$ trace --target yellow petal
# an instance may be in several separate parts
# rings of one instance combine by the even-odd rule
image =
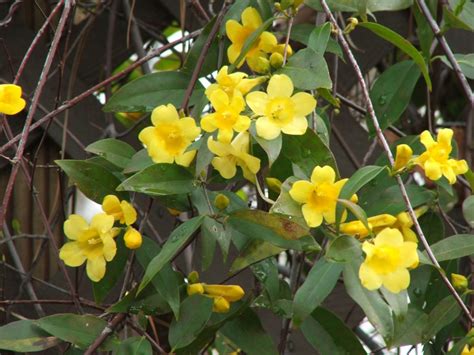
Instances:
[[[124,224],[129,225],[134,224],[137,218],[137,213],[134,207],[128,202],[124,200],[121,203],[121,209],[123,213],[123,221],[120,222],[122,223],[126,223]]]
[[[260,159],[257,158],[249,154],[243,154],[241,159],[245,164],[245,165],[252,174],[253,175],[255,175],[260,169]]]
[[[258,47],[261,50],[267,53],[271,53],[274,48],[277,44],[277,40],[274,34],[270,32],[266,31],[264,31],[259,38]]]
[[[24,109],[26,105],[26,101],[21,97],[22,93],[22,90],[20,86],[12,84],[0,84],[0,113],[3,113],[7,115],[14,115],[18,113]]]
[[[106,262],[105,260],[102,256],[91,259],[88,259],[87,262],[86,271],[88,276],[92,281],[97,282],[101,280],[104,277],[106,269]]]
[[[110,215],[113,215],[116,220],[120,219],[120,217],[122,214],[122,209],[120,201],[117,196],[113,195],[108,195],[106,196],[105,196],[102,203],[102,207],[103,211]]]
[[[428,178],[434,181],[440,179],[442,175],[442,170],[440,165],[437,161],[430,159],[429,159],[425,162],[424,167],[425,173]]]
[[[261,116],[265,115],[267,105],[269,100],[267,94],[263,92],[256,91],[250,93],[246,96],[246,100],[247,104],[254,113]]]
[[[131,249],[135,249],[139,248],[142,244],[142,236],[139,231],[132,227],[129,227],[126,232],[124,236],[124,241],[127,248]]]
[[[403,237],[401,233],[398,229],[392,228],[385,228],[377,235],[374,242],[376,247],[377,246],[402,246],[404,242]]]
[[[378,215],[371,217],[370,216],[367,220],[370,225],[375,228],[378,227],[383,227],[392,226],[397,220],[397,218],[389,214],[380,214],[382,215]]]
[[[90,228],[86,221],[82,216],[75,214],[71,214],[68,218],[64,223],[63,229],[66,236],[71,240],[75,240],[79,239],[84,232]]]
[[[256,122],[256,128],[257,134],[258,136],[267,140],[271,140],[277,138],[281,133],[281,128],[266,116],[261,116],[263,117],[258,118]]]
[[[220,296],[226,298],[230,302],[234,302],[240,300],[245,294],[244,290],[240,286],[236,285],[209,285],[205,284],[203,285],[205,293],[214,296]]]
[[[232,146],[218,141],[213,140],[212,137],[209,137],[207,142],[208,148],[212,153],[218,156],[223,157],[227,156],[231,154],[232,154],[233,150]]]
[[[362,286],[363,286],[369,290],[375,290],[381,287],[382,285],[382,280],[379,274],[378,274],[369,267],[366,262],[363,262],[360,267],[359,272],[359,276]]]
[[[341,233],[353,236],[353,235],[357,235],[361,237],[363,237],[367,236],[369,232],[362,222],[357,220],[358,221],[353,221],[346,223],[344,223],[340,224],[340,229],[339,229]]]
[[[334,183],[336,175],[334,170],[332,167],[325,165],[327,166],[320,167],[322,166],[316,166],[313,170],[311,176],[311,181],[313,184],[330,183],[330,184]]]
[[[410,281],[410,275],[407,269],[401,268],[394,272],[382,276],[383,286],[393,293],[397,293],[408,288]]]
[[[265,77],[256,77],[258,78],[248,79],[243,79],[237,84],[236,89],[243,95],[245,95],[252,89],[256,86],[265,81]]]
[[[231,129],[226,129],[223,128],[219,129],[217,137],[218,141],[225,143],[230,143],[233,137],[233,130]]]
[[[432,137],[430,132],[426,130],[420,134],[420,139],[421,143],[425,146],[426,149],[430,148],[435,142]]]
[[[272,76],[270,80],[267,88],[267,92],[270,97],[291,97],[294,89],[292,81],[287,75],[282,74],[278,75],[278,74]]]
[[[267,73],[270,69],[270,62],[266,55],[262,52],[257,51],[252,54],[250,51],[246,56],[247,64],[250,68],[253,71],[257,73]]]
[[[207,132],[212,132],[216,130],[217,128],[215,124],[216,120],[216,115],[213,113],[211,113],[201,118],[200,124],[202,129]]]
[[[90,224],[91,228],[97,230],[100,234],[107,233],[113,227],[114,221],[114,217],[106,214],[104,213],[100,213],[95,215],[94,215],[92,219]]]
[[[103,248],[103,254],[106,261],[112,261],[116,254],[117,248],[115,241],[112,237],[108,236],[102,238]]]
[[[184,137],[191,142],[192,141],[198,137],[201,131],[201,129],[197,126],[195,121],[194,118],[190,117],[184,117],[179,120],[179,126],[181,130]]]
[[[313,208],[308,204],[304,204],[302,208],[302,210],[303,216],[305,220],[309,227],[313,228],[317,227],[321,225],[323,220],[323,216],[320,212]]]
[[[402,263],[401,266],[406,267],[413,267],[413,265],[418,265],[419,261],[419,259],[417,251],[417,242],[405,241],[400,247],[399,252],[400,250],[400,258]]]
[[[218,171],[223,178],[228,179],[229,179],[235,176],[236,172],[236,166],[234,162],[229,159],[225,157],[214,157],[211,162],[212,166]]]
[[[187,287],[187,294],[190,296],[196,294],[203,294],[204,292],[204,288],[202,283],[197,283],[193,284],[188,284]]]
[[[251,121],[249,117],[248,116],[240,115],[239,116],[236,122],[233,127],[236,132],[242,132],[246,130],[250,127]]]
[[[412,157],[413,153],[411,147],[405,144],[401,144],[396,146],[396,154],[395,163],[393,169],[395,170],[399,170],[406,167],[408,163]]]
[[[418,243],[418,240],[417,235],[411,228],[407,227],[402,227],[401,229],[404,239],[405,242],[411,242]]]
[[[300,117],[294,117],[292,121],[285,125],[281,127],[281,131],[286,134],[293,135],[302,135],[306,132],[308,125],[307,119],[302,116],[298,116]]]
[[[242,48],[239,46],[234,44],[230,46],[229,46],[227,50],[228,59],[230,63],[235,64],[237,68],[241,67],[245,61],[245,59],[243,59],[238,63],[237,64],[235,63],[239,56]]]
[[[243,25],[251,28],[255,30],[262,24],[262,20],[260,15],[256,9],[252,7],[247,7],[242,13],[241,17]]]
[[[182,166],[187,167],[190,165],[194,158],[197,152],[196,150],[192,150],[175,157],[175,160],[177,164]]]
[[[448,181],[451,185],[455,183],[457,179],[456,180],[456,175],[453,170],[449,165],[443,165],[441,168],[443,176],[445,176]]]
[[[316,107],[317,102],[316,101],[313,96],[305,92],[299,92],[292,96],[291,99],[293,102],[295,106],[295,116],[306,116],[313,112]]]
[[[156,131],[155,127],[150,126],[141,130],[141,131],[138,136],[139,140],[144,144],[147,146],[151,144],[151,142],[152,142],[157,139]]]
[[[323,216],[325,221],[329,224],[334,224],[336,221],[336,209],[334,208],[330,208],[332,209],[323,212]],[[346,217],[342,218],[345,219]]]
[[[242,32],[243,26],[235,20],[232,20],[232,19],[227,21],[225,26],[226,28],[226,32],[227,36],[230,40],[232,43],[239,42],[241,37],[240,33]]]
[[[213,311],[217,313],[225,313],[229,311],[230,307],[230,303],[223,297],[217,296],[219,297],[212,297],[213,299]]]
[[[438,131],[437,138],[437,142],[445,146],[447,146],[451,147],[451,142],[453,135],[453,130],[448,128],[443,128]]]
[[[456,175],[465,174],[469,169],[468,165],[466,161],[467,160],[461,160],[449,159],[448,162],[449,165],[453,170]]]
[[[59,254],[60,259],[63,260],[66,265],[72,267],[77,267],[81,265],[86,261],[86,257],[83,253],[79,242],[68,242],[61,247]]]
[[[228,108],[229,104],[229,97],[223,90],[219,89],[217,90],[216,90],[211,94],[210,99],[212,105],[215,109],[217,111],[222,111]]]
[[[174,122],[176,121],[180,118],[176,109],[172,104],[167,104],[169,105],[161,105],[156,108],[152,111],[151,119],[153,124],[157,126],[160,124]]]
[[[147,148],[148,153],[154,163],[169,163],[169,164],[173,163],[174,159],[175,158],[166,151],[166,150],[159,146],[157,142],[152,142]]]
[[[248,132],[241,132],[236,136],[231,145],[234,151],[229,153],[232,154],[245,153],[247,153],[249,150],[250,136]]]
[[[362,249],[366,255],[368,257],[365,259],[370,259],[373,255],[375,253],[376,249],[375,245],[369,242],[365,241],[362,245]]]
[[[299,203],[306,203],[309,199],[314,190],[314,186],[311,182],[304,180],[299,180],[294,183],[291,188],[289,192],[290,195],[292,199]]]

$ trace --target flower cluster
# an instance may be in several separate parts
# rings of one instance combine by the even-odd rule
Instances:
[[[87,261],[86,268],[87,275],[92,281],[97,282],[104,277],[106,269],[106,262],[112,261],[116,254],[117,246],[114,238],[120,233],[121,228],[114,227],[115,220],[120,223],[126,225],[126,231],[124,237],[125,244],[128,248],[133,249],[140,248],[142,241],[141,234],[131,226],[136,221],[137,215],[136,211],[132,205],[126,201],[120,201],[117,196],[111,195],[107,195],[104,199],[102,205],[103,213],[96,214],[89,224],[82,216],[75,214],[70,215],[64,224],[64,232],[70,241],[64,244],[61,249],[59,255],[66,265],[73,267],[78,267]]]
[[[8,115],[14,115],[18,113],[24,109],[26,105],[26,101],[22,97],[22,90],[20,86],[12,84],[0,84],[0,113]]]

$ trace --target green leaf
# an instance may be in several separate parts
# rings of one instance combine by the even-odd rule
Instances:
[[[363,11],[360,15],[364,15],[366,11],[367,12],[388,11],[392,11],[401,10],[407,8],[411,6],[413,2],[412,0],[368,0],[364,1],[356,0],[328,0],[327,3],[332,11],[355,12]],[[321,6],[319,0],[306,0],[305,3],[309,6],[317,10],[321,10]]]
[[[465,199],[462,206],[463,214],[464,217],[466,221],[471,227],[472,228],[474,228],[474,196],[472,195]]]
[[[246,244],[240,251],[239,255],[233,262],[231,267],[229,271],[232,274],[251,265],[267,258],[271,256],[277,255],[286,250],[276,246],[268,242],[260,240],[253,240]],[[233,232],[233,238],[235,235],[236,231]]]
[[[147,149],[142,149],[134,154],[129,161],[127,165],[124,169],[123,172],[124,174],[128,174],[143,170],[146,168],[155,164],[151,159],[148,153]]]
[[[251,309],[247,308],[242,315],[235,319],[228,322],[221,328],[220,332],[229,339],[240,349],[244,352],[250,355],[265,354],[265,355],[278,354],[277,350],[271,338],[263,328],[259,318]]]
[[[360,342],[353,332],[345,325],[343,321],[333,313],[319,306],[301,325],[301,329],[305,337],[314,348],[320,354],[343,355],[347,354],[358,355],[366,354],[366,353]]]
[[[295,87],[302,90],[311,90],[319,88],[325,88],[329,89],[332,88],[332,83],[327,65],[322,53],[316,53],[312,48],[308,48],[300,50],[289,58],[287,64],[276,73],[281,74],[286,74],[291,78]]]
[[[153,69],[157,71],[168,71],[179,70],[179,69],[181,65],[181,61],[180,56],[176,53],[171,53],[171,54],[165,57],[162,56],[158,58],[158,61],[153,65]]]
[[[312,49],[316,52],[320,54],[324,54],[330,37],[331,31],[331,25],[328,21],[322,25],[314,28],[309,37],[308,43],[308,47]]]
[[[356,218],[357,220],[361,221],[367,230],[371,230],[367,220],[367,216],[364,210],[358,205],[349,200],[342,199],[338,199],[338,204],[344,208],[349,210]]]
[[[182,348],[192,343],[197,338],[199,334],[204,328],[211,317],[213,304],[213,299],[199,295],[194,295],[185,299],[180,306],[180,316],[179,320],[173,319],[170,326],[168,338],[173,352],[177,349]]]
[[[169,262],[173,259],[173,258],[189,240],[197,229],[200,227],[204,217],[202,215],[191,219],[180,225],[172,232],[163,246],[159,254],[154,257],[149,263],[138,289],[137,293],[142,292],[145,287],[151,282],[158,272]]]
[[[215,235],[217,232],[217,228],[218,222],[211,218],[207,216],[205,216],[201,229],[201,235],[200,239],[202,256],[201,261],[201,266],[203,271],[207,270],[210,266],[214,258],[217,241]]]
[[[116,195],[121,199],[127,199],[127,194],[123,192],[117,192],[116,189],[121,182],[114,174],[104,167],[102,166],[87,160],[57,160],[54,162],[62,168],[73,183],[89,198],[97,203],[101,204],[105,196],[111,194]]]
[[[140,337],[136,336],[137,337],[131,337],[121,342],[117,350],[114,354],[119,355],[152,355],[153,351],[151,345],[148,340],[144,337]]]
[[[450,7],[455,9],[456,17],[461,21],[472,31],[474,30],[474,5],[471,1],[455,0],[449,0]],[[461,3],[464,5],[460,8]],[[468,28],[462,27],[460,27],[466,29]]]
[[[430,246],[434,254],[439,262],[448,260],[457,259],[462,257],[469,256],[474,254],[474,235],[470,234],[457,234],[459,235],[454,235],[440,241]]]
[[[355,258],[359,258],[362,254],[361,244],[356,238],[344,235],[343,235],[333,240],[330,241],[325,255],[326,258],[333,260],[337,262],[349,262]]]
[[[322,257],[310,270],[305,281],[297,291],[294,298],[293,309],[293,320],[295,325],[298,326],[322,303],[331,292],[335,286],[343,268],[343,264],[336,263],[327,261]]]
[[[421,49],[425,59],[428,62],[431,56],[430,50],[434,37],[434,35],[428,22],[419,8],[419,6],[413,6],[412,10],[416,23],[416,32],[419,43]],[[436,19],[437,6],[430,6],[429,1],[427,4],[432,14]],[[433,4],[433,2],[430,3]]]
[[[373,103],[375,112],[379,121],[380,126],[382,130],[397,122],[405,111],[409,104],[415,87],[419,77],[420,73],[419,69],[413,61],[409,60],[394,64],[380,75],[375,82],[370,92],[370,96]],[[367,119],[369,130],[373,136],[375,131],[371,120]]]
[[[267,140],[259,137],[256,132],[255,121],[252,121],[249,131],[255,140],[262,148],[267,154],[269,162],[270,167],[278,157],[280,153],[282,146],[282,135],[280,135],[276,138],[272,140]]]
[[[162,268],[153,278],[151,282],[158,293],[168,303],[176,318],[180,317],[179,316],[180,293],[179,291],[183,281],[179,273],[175,272],[169,264],[165,264]],[[143,237],[143,243],[141,247],[136,250],[136,256],[138,261],[144,270],[147,270],[148,266],[155,256],[156,256],[160,253],[161,249],[156,242],[147,237]]]
[[[430,339],[438,333],[441,329],[455,320],[459,317],[461,310],[455,299],[450,295],[442,299],[433,309],[428,316],[428,320],[426,328],[424,330],[423,335],[424,343]]]
[[[115,256],[112,261],[107,263],[106,272],[105,276],[98,282],[92,282],[93,289],[94,299],[97,304],[100,304],[122,276],[127,259],[128,255],[128,249],[125,245],[123,239],[123,233],[121,233],[120,236],[115,239],[117,246],[117,251]]]
[[[281,191],[279,196],[275,203],[270,210],[271,213],[278,213],[287,215],[292,216],[293,221],[301,225],[305,225],[306,223],[303,217],[301,209],[301,205],[291,198],[289,192],[292,186],[299,179],[293,176],[286,179],[283,183],[281,187]]]
[[[140,192],[152,196],[156,196],[180,194],[188,193],[195,189],[193,175],[183,167],[173,164],[155,164],[135,174],[120,184],[117,188],[118,191],[129,191]]]
[[[313,25],[304,23],[306,24],[297,24],[293,26],[290,36],[292,40],[299,42],[305,45],[308,45],[309,39],[310,36],[315,27]],[[338,42],[333,39],[330,36],[327,44],[326,51],[334,54],[338,56],[344,61],[344,56],[341,48]]]
[[[181,106],[188,84],[191,79],[189,74],[173,71],[164,71],[145,75],[121,87],[109,100],[103,108],[104,112],[151,112],[156,106],[171,104],[178,108]],[[198,102],[204,94],[204,88],[198,81],[191,97],[190,104],[193,105]]]
[[[36,320],[34,324],[54,336],[65,341],[73,344],[81,349],[86,349],[97,338],[107,325],[106,321],[95,316],[89,315],[63,314],[56,314]]]
[[[117,139],[109,138],[107,139],[99,140],[87,146],[85,150],[94,154],[101,156],[115,165],[123,169],[129,164],[130,160],[135,153],[135,150],[129,144]]]
[[[423,342],[423,331],[428,324],[428,315],[415,307],[410,305],[406,316],[402,318],[397,318],[395,321],[395,331],[393,339],[390,343],[390,347],[399,347],[405,345],[414,345]]]
[[[280,299],[280,281],[279,277],[278,268],[275,258],[268,258],[256,264],[251,267],[252,270],[255,276],[261,283],[265,287],[266,293],[269,299],[272,303]]]
[[[399,34],[384,26],[376,23],[370,22],[364,22],[357,25],[371,31],[380,37],[391,43],[412,58],[415,63],[419,66],[419,68],[423,75],[427,85],[427,86],[431,92],[432,86],[431,80],[428,72],[428,67],[423,57],[417,49],[407,40],[401,36]]]
[[[41,351],[56,346],[61,341],[35,325],[34,321],[30,320],[21,320],[6,324],[0,327],[0,349],[16,352],[32,352]]]
[[[460,67],[465,76],[470,79],[474,79],[474,53],[469,53],[471,54],[454,54],[454,56]],[[433,60],[438,59],[438,58],[442,60],[444,64],[445,64],[452,69],[452,65],[446,57],[447,56],[438,56],[434,58],[433,59]]]
[[[360,259],[354,259],[351,263],[347,263],[343,271],[344,282],[347,292],[352,299],[360,306],[369,320],[383,337],[386,339],[391,339],[393,334],[394,328],[391,312],[390,308],[388,306],[377,292],[370,291],[363,287],[359,279],[358,273],[361,262]]]
[[[396,317],[401,318],[405,317],[408,311],[408,295],[406,290],[403,290],[398,293],[393,293],[387,290],[386,288],[382,287],[381,292],[383,296],[389,305],[392,309]]]

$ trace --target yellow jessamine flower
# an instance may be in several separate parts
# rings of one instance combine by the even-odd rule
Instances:
[[[22,97],[22,90],[20,86],[12,84],[0,84],[0,113],[8,115],[14,115],[18,113],[24,109],[26,105],[26,101]]]
[[[396,153],[395,162],[393,167],[393,171],[398,171],[406,167],[410,161],[412,157],[413,153],[411,147],[406,144],[401,144],[396,146]]]
[[[142,244],[142,236],[139,231],[134,228],[130,226],[127,229],[124,236],[124,241],[127,248],[131,249],[135,249],[139,248]]]
[[[108,195],[103,198],[102,207],[103,211],[112,216],[118,221],[122,224],[130,225],[136,222],[137,217],[137,213],[135,209],[129,202],[124,200],[120,201],[117,196],[113,195]]]
[[[229,311],[230,307],[230,303],[238,301],[245,295],[244,291],[240,286],[236,285],[208,285],[204,283],[196,283],[187,285],[187,291],[188,295],[199,294],[212,298],[214,303],[213,306],[213,311],[219,313],[224,313]]]
[[[408,212],[402,212],[397,215],[397,219],[396,223],[394,223],[393,227],[399,229],[403,236],[405,241],[419,242],[416,233],[411,229],[413,226],[413,222]],[[428,206],[422,206],[414,210],[416,217],[418,218],[422,215],[428,210]]]
[[[312,95],[304,92],[300,92],[292,95],[294,89],[292,81],[288,76],[283,74],[279,75],[273,75],[268,83],[267,92],[253,91],[246,96],[247,104],[256,115],[260,116],[256,122],[256,130],[258,135],[263,138],[269,140],[277,138],[281,132],[291,135],[303,135],[306,131],[308,124],[305,116],[309,114],[316,108],[316,101]]]
[[[456,182],[456,175],[463,174],[468,171],[468,166],[465,160],[448,159],[452,150],[451,143],[453,132],[451,129],[446,128],[444,129],[440,129],[437,135],[437,141],[434,141],[429,131],[424,131],[420,136],[420,140],[427,150],[414,161],[423,168],[427,177],[434,181],[439,179],[443,176],[445,176],[451,185]]]
[[[362,222],[358,220],[340,224],[340,232],[347,235],[356,236],[361,239],[369,235],[369,232]],[[397,220],[397,218],[389,214],[382,214],[367,218],[367,221],[371,230],[375,232],[381,228],[392,226]]]
[[[221,89],[216,89],[211,93],[210,98],[211,103],[215,110],[215,112],[204,116],[201,120],[201,126],[204,131],[208,132],[212,132],[218,129],[218,140],[225,143],[229,143],[232,139],[234,130],[237,132],[242,132],[248,129],[250,125],[250,118],[247,116],[239,114],[245,109],[245,102],[243,98],[240,94],[234,95],[229,100],[229,96]]]
[[[171,163],[175,162],[178,164],[186,167],[190,165],[196,154],[196,150],[186,151],[189,145],[197,138],[200,133],[200,128],[196,126],[195,120],[191,117],[186,117],[180,118],[176,109],[172,104],[158,106],[153,111],[151,117],[152,122],[154,126],[147,127],[142,130],[139,135],[139,140],[146,145],[149,155],[155,163]]]
[[[375,290],[383,286],[393,293],[398,293],[402,290],[408,288],[410,281],[410,276],[408,268],[416,267],[419,261],[417,251],[417,244],[413,242],[405,242],[401,233],[398,229],[390,228],[384,228],[376,237],[373,243],[367,241],[363,243],[362,248],[366,255],[366,258],[359,268],[359,277],[363,286],[370,290]]]
[[[321,225],[324,220],[330,224],[335,222],[336,206],[340,191],[348,179],[342,179],[336,182],[335,179],[336,175],[332,167],[328,166],[316,166],[313,171],[311,177],[311,181],[301,180],[295,182],[289,192],[292,199],[299,203],[303,204],[302,211],[304,218],[309,227],[317,227]]]
[[[228,66],[223,66],[217,74],[216,79],[216,83],[211,84],[205,91],[206,96],[210,99],[212,93],[217,89],[221,89],[231,98],[236,91],[242,95],[246,95],[249,91],[257,85],[265,81],[265,77],[258,77],[249,79],[247,74],[242,72],[235,72],[228,75]]]
[[[71,214],[64,224],[64,233],[71,241],[64,244],[60,251],[59,255],[66,265],[73,267],[77,267],[87,261],[86,270],[88,276],[92,281],[97,282],[103,278],[106,268],[106,261],[110,261],[115,257],[116,251],[116,244],[114,239],[119,232],[119,228],[113,228],[114,222],[114,217],[103,213],[95,215],[92,219],[90,225],[86,221],[81,215]]]
[[[461,355],[474,355],[474,347],[470,347],[467,345],[465,345],[461,353]]]
[[[244,177],[250,181],[254,181],[255,175],[260,170],[260,159],[248,154],[250,141],[248,132],[243,132],[238,134],[230,144],[217,141],[215,141],[209,136],[208,143],[208,147],[211,152],[216,155],[211,162],[212,166],[218,171],[223,178],[230,179],[235,176],[237,170],[237,166],[241,167]]]
[[[240,63],[235,63],[240,54],[247,38],[261,26],[262,22],[261,16],[255,8],[251,7],[247,7],[242,13],[241,17],[242,23],[241,24],[235,20],[228,20],[226,23],[226,32],[227,36],[232,43],[227,50],[228,59],[230,63],[234,62],[238,68],[243,65],[244,61],[243,59]],[[265,30],[254,43],[248,52],[245,57],[250,68],[257,73],[265,72],[264,67],[262,67],[262,63],[259,63],[260,58],[268,62],[266,53],[270,53],[277,44],[277,39],[273,34]]]

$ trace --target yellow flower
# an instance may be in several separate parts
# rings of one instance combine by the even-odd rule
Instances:
[[[474,355],[474,347],[470,347],[467,345],[465,345],[461,353],[461,355]]]
[[[64,224],[64,233],[71,241],[66,243],[61,249],[59,255],[66,265],[73,267],[77,267],[87,261],[86,271],[88,276],[92,281],[97,282],[103,278],[106,268],[106,261],[110,261],[115,257],[116,251],[116,244],[114,239],[119,232],[119,228],[113,228],[114,221],[114,217],[103,213],[94,215],[89,225],[81,215],[71,214]]]
[[[300,92],[293,95],[294,86],[289,76],[283,75],[273,75],[268,84],[267,93],[256,91],[249,93],[246,97],[247,103],[254,113],[261,117],[257,118],[256,127],[257,134],[264,139],[271,140],[277,138],[281,132],[292,135],[303,135],[306,131],[308,124],[306,116],[314,110],[316,106],[316,101],[312,95],[304,92]]]
[[[136,222],[137,217],[137,213],[135,209],[129,202],[124,200],[120,201],[117,196],[113,195],[108,195],[103,198],[102,207],[103,211],[110,215],[114,217],[114,220],[118,220],[122,224],[130,225]]]
[[[223,313],[227,312],[230,308],[230,303],[238,301],[245,295],[244,291],[240,286],[236,285],[208,285],[204,283],[196,283],[192,284],[187,284],[187,291],[188,295],[199,294],[212,298],[214,303],[213,306],[213,311],[219,313]]]
[[[367,241],[363,243],[362,248],[366,255],[366,259],[362,264],[359,270],[359,277],[363,286],[370,290],[375,290],[383,286],[393,293],[398,293],[408,287],[410,282],[410,276],[408,268],[418,264],[417,244],[413,242],[405,242],[401,233],[398,229],[388,228],[384,228],[376,237],[373,243]]]
[[[230,144],[217,141],[215,141],[209,136],[208,143],[208,147],[211,152],[217,156],[212,159],[211,164],[220,174],[224,179],[230,179],[235,176],[237,170],[237,166],[240,166],[243,172],[244,177],[250,181],[254,181],[255,175],[260,169],[260,159],[257,158],[249,154],[249,145],[250,141],[248,132],[243,132],[238,134]]]
[[[128,227],[125,233],[124,237],[124,241],[127,248],[131,249],[135,249],[139,248],[142,244],[142,237],[139,231],[132,227]]]
[[[397,171],[407,167],[407,166],[411,159],[413,154],[411,147],[405,144],[401,144],[396,146],[396,153],[395,162],[393,168],[394,171]]]
[[[303,204],[302,211],[304,218],[309,227],[317,227],[321,225],[324,219],[327,223],[335,223],[336,206],[340,191],[348,179],[343,179],[335,182],[335,172],[331,166],[316,166],[313,171],[311,177],[311,181],[301,180],[295,182],[289,192],[292,199],[299,203]]]
[[[190,117],[186,117],[180,118],[176,109],[172,104],[162,105],[154,109],[152,113],[151,119],[154,126],[147,127],[142,130],[139,135],[139,140],[146,145],[149,155],[155,163],[171,163],[175,162],[178,164],[186,167],[190,165],[196,154],[196,150],[186,151],[189,145],[197,138],[200,133],[200,128],[196,126],[194,119]]]
[[[214,206],[218,208],[219,210],[223,210],[229,205],[230,201],[229,198],[225,195],[223,194],[219,194],[215,197],[214,202]]]
[[[8,115],[14,115],[18,113],[24,109],[26,105],[26,101],[22,97],[22,91],[21,87],[13,84],[0,84],[0,113]]]
[[[347,235],[356,236],[359,238],[363,238],[369,235],[369,232],[362,222],[358,220],[340,224],[340,232]],[[382,214],[367,218],[367,221],[372,231],[376,231],[386,227],[392,226],[397,220],[397,218],[389,214]]]
[[[248,79],[248,74],[241,72],[235,72],[228,75],[228,66],[223,66],[217,74],[216,79],[216,83],[211,84],[205,91],[206,96],[210,99],[211,94],[217,89],[223,90],[230,98],[234,95],[236,91],[242,95],[246,95],[249,91],[257,85],[265,81],[265,77],[259,77]]]
[[[439,179],[443,176],[445,176],[451,185],[456,182],[456,175],[463,174],[468,171],[468,166],[465,160],[448,159],[452,150],[451,143],[453,132],[451,129],[445,128],[447,129],[440,129],[438,133],[436,143],[433,139],[429,131],[424,131],[420,136],[420,140],[427,150],[416,159],[416,163],[423,168],[427,177],[434,181]]]
[[[468,288],[468,282],[467,278],[463,275],[452,273],[451,276],[451,281],[453,285],[458,291],[463,292]]]
[[[418,242],[417,236],[415,232],[411,229],[413,225],[413,222],[408,212],[401,212],[396,216],[397,220],[393,227],[399,229],[402,233],[405,241]],[[428,206],[423,206],[414,210],[416,217],[418,218],[422,215],[428,210]]]
[[[248,129],[250,125],[250,118],[240,114],[245,109],[245,102],[243,98],[240,94],[232,96],[231,101],[228,96],[222,89],[215,89],[210,96],[210,100],[212,105],[216,111],[203,117],[201,120],[201,126],[204,131],[208,132],[212,132],[218,129],[218,140],[225,143],[229,143],[232,139],[234,130],[237,132],[242,132]]]
[[[229,47],[227,51],[228,58],[230,63],[234,63],[238,68],[243,65],[244,60],[238,63],[235,63],[241,52],[244,44],[248,37],[262,25],[262,20],[257,10],[252,7],[248,7],[243,11],[241,16],[242,24],[234,20],[228,20],[226,23],[226,34],[232,43]],[[247,63],[251,69],[257,72],[263,72],[261,67],[255,66],[258,58],[262,58],[266,59],[266,53],[270,53],[277,44],[277,39],[271,32],[264,31],[254,43],[246,55]]]

